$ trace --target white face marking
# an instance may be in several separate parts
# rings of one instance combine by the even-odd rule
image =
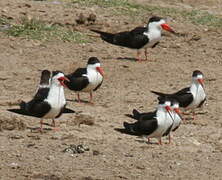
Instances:
[[[92,69],[96,70],[96,68],[101,66],[100,63],[96,63],[94,64],[89,64],[87,65],[87,69]]]
[[[178,103],[174,103],[172,106],[173,109],[179,108],[179,104]]]
[[[165,104],[165,106],[170,106],[171,104],[171,102],[170,101],[166,101]]]
[[[161,21],[156,22],[152,22],[148,24],[148,28],[151,29],[157,29],[162,30],[161,24],[165,24],[166,23],[164,19],[159,20]]]
[[[193,77],[194,80],[201,79],[203,79],[203,75],[202,74],[198,74],[198,75]]]
[[[61,86],[60,82],[59,82],[58,78],[63,77],[64,77],[64,74],[60,72],[61,73],[59,73],[52,77],[52,84],[60,85]]]

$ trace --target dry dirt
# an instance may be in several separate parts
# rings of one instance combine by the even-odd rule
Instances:
[[[222,30],[175,20],[167,22],[177,31],[187,35],[181,38],[166,32],[159,46],[149,51],[149,61],[140,63],[126,59],[135,56],[135,51],[110,45],[97,38],[93,37],[91,43],[79,44],[58,41],[44,42],[6,36],[4,33],[0,32],[0,114],[0,180],[25,179],[89,179],[217,179],[222,179],[222,135],[221,131],[222,125],[221,115],[222,111],[222,81],[221,77],[222,51]],[[35,118],[14,114],[7,111],[8,108],[16,108],[19,100],[29,100],[35,92],[39,80],[40,70],[46,69],[53,70],[60,70],[68,73],[80,66],[84,66],[90,56],[97,56],[101,61],[106,74],[104,82],[100,89],[94,95],[94,105],[72,101],[68,101],[68,107],[76,111],[76,114],[65,114],[56,121],[60,126],[60,131],[47,131],[43,134],[31,132],[29,127],[39,127],[39,120]],[[164,145],[160,146],[156,144],[147,144],[145,139],[123,134],[114,129],[121,128],[124,121],[132,122],[124,114],[130,113],[135,108],[141,111],[152,111],[156,106],[156,97],[148,91],[157,90],[169,92],[175,91],[190,84],[192,71],[197,69],[201,70],[205,76],[205,86],[208,97],[207,102],[203,109],[204,114],[198,114],[196,121],[188,120],[173,134],[173,144],[167,145],[167,139],[164,139]],[[102,29],[110,31],[117,31],[129,29],[139,25],[143,25],[145,17],[134,21],[127,16],[113,17],[103,9],[96,7],[68,7],[63,3],[43,1],[19,0],[0,0],[0,14],[13,18],[15,22],[22,16],[26,15],[39,17],[44,20],[60,22],[75,22],[76,17],[82,12],[87,15],[92,12],[96,14],[98,23]],[[188,7],[197,9],[204,7],[210,11],[221,12],[219,1],[201,1],[201,6],[197,5],[196,0],[182,1],[146,1],[138,0],[139,3],[150,3],[176,7],[184,8]],[[71,144],[85,144],[91,149],[81,154],[72,154],[61,152]],[[68,100],[74,100],[76,95],[66,89],[65,94]],[[87,26],[77,27],[84,32],[91,34]],[[82,94],[83,100],[88,100],[89,94]]]

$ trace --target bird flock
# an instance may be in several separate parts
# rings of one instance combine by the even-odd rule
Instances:
[[[19,109],[11,109],[8,111],[21,114],[40,118],[40,132],[43,132],[43,119],[52,119],[52,125],[55,130],[57,129],[55,119],[59,117],[64,113],[74,113],[74,111],[66,107],[67,104],[64,92],[64,88],[66,88],[77,93],[77,101],[81,103],[80,92],[88,92],[90,95],[89,103],[93,103],[93,92],[100,88],[104,79],[104,72],[98,57],[89,57],[86,68],[78,68],[73,73],[65,75],[62,71],[55,71],[51,72],[47,70],[42,70],[39,86],[32,100],[28,102],[21,101]],[[169,142],[171,144],[171,133],[178,129],[183,120],[181,109],[184,111],[190,109],[193,114],[193,119],[195,119],[195,109],[201,107],[206,100],[206,96],[204,88],[204,76],[202,72],[196,69],[192,74],[192,78],[191,85],[176,92],[169,94],[152,90],[151,93],[157,94],[158,103],[155,111],[142,113],[134,109],[132,114],[125,114],[136,121],[133,123],[123,122],[123,129],[120,129],[121,132],[133,135],[146,136],[149,143],[152,138],[156,138],[161,146],[163,136],[168,136]],[[136,60],[141,61],[143,60],[140,55],[140,50],[144,48],[145,60],[147,60],[147,48],[154,48],[159,42],[161,38],[161,31],[165,30],[175,34],[175,32],[166,22],[163,18],[155,16],[150,18],[146,27],[137,27],[130,31],[119,32],[115,34],[92,29],[90,30],[99,34],[102,40],[111,44],[138,50]]]

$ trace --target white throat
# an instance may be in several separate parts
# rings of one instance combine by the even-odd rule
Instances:
[[[83,92],[87,92],[92,91],[100,84],[101,84],[103,80],[103,76],[94,68],[90,67],[87,67],[87,74],[83,75],[86,76],[88,79],[89,83],[87,87],[82,90]]]
[[[54,118],[60,113],[61,109],[62,108],[63,108],[66,103],[64,92],[64,90],[63,86],[59,85],[55,83],[52,83],[50,87],[49,93],[47,99],[45,101],[49,103],[51,107],[51,109],[49,113],[47,114],[46,115],[44,118]]]
[[[148,30],[143,33],[144,35],[148,37],[149,41],[149,42],[146,47],[151,47],[155,44],[160,41],[161,37],[161,29],[156,26],[149,26]]]
[[[199,105],[206,97],[206,96],[203,86],[199,83],[195,81],[193,81],[191,85],[190,90],[193,96],[193,101],[191,105],[188,107],[195,107]]]

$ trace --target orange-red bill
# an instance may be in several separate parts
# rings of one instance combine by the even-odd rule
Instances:
[[[104,70],[100,67],[96,67],[96,69],[103,77],[104,75]]]
[[[204,84],[204,80],[202,79],[198,79],[198,81],[202,86]]]
[[[175,33],[175,32],[169,25],[165,23],[166,24],[161,24],[161,27],[165,30],[170,32]]]

